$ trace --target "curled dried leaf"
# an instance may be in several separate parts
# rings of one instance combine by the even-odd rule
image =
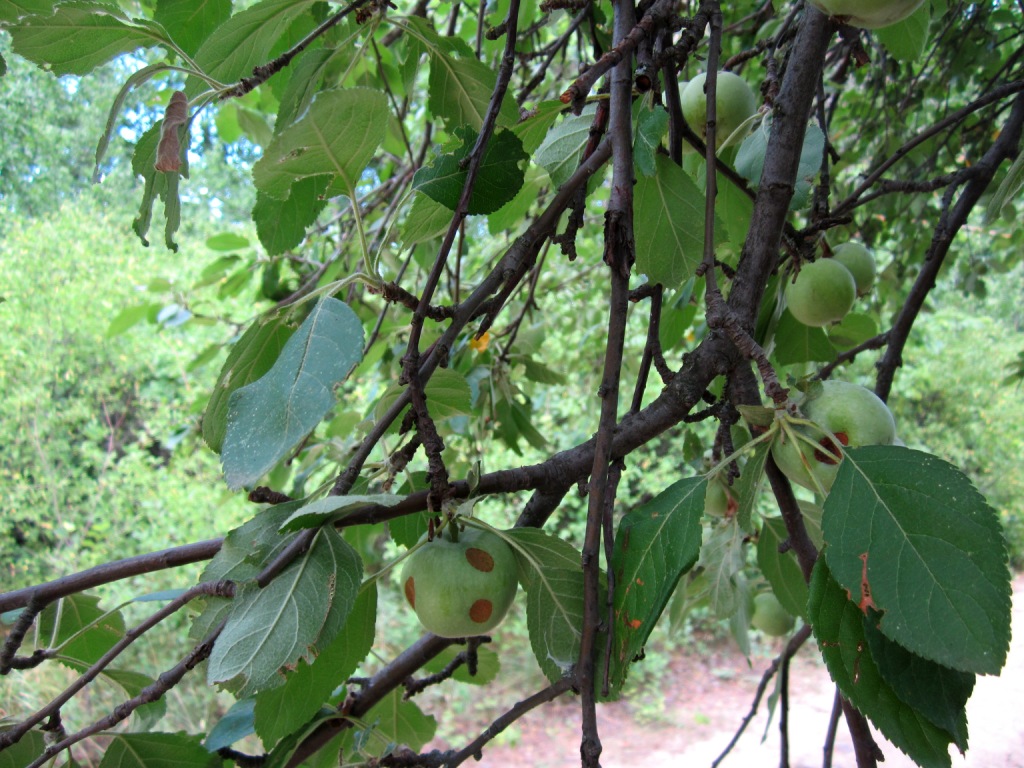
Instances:
[[[179,131],[180,126],[186,124],[188,119],[188,100],[183,91],[175,91],[171,97],[163,120],[155,165],[157,171],[178,171],[181,166],[181,151]]]

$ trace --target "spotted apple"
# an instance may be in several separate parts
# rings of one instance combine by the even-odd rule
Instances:
[[[469,527],[453,536],[448,533],[454,530],[454,524],[429,541],[425,535],[419,547],[410,555],[402,571],[401,579],[405,596],[424,628],[439,636],[448,638],[474,636],[490,631],[502,621],[513,601],[517,590],[517,568],[513,551],[500,536],[490,531]]]
[[[864,296],[870,291],[874,284],[876,275],[876,263],[872,252],[864,245],[855,241],[851,241],[840,244],[833,248],[833,259],[848,269],[855,280],[857,296]]]
[[[718,71],[716,83],[716,147],[720,148],[725,141],[740,125],[756,112],[756,98],[751,88],[741,76],[725,71]],[[706,73],[701,73],[687,83],[680,96],[682,109],[685,120],[701,138],[706,140],[707,115],[707,96],[704,89],[706,77]]]
[[[792,425],[793,433],[781,432],[772,443],[771,453],[777,465],[790,480],[811,490],[828,492],[833,484],[844,447],[893,444],[896,438],[895,421],[887,405],[870,390],[855,383],[829,380],[811,389],[798,406],[802,414],[818,426]],[[798,433],[807,439],[799,439],[794,433]]]
[[[795,278],[786,284],[785,296],[788,309],[799,322],[809,326],[822,327],[842,320],[852,307],[856,296],[856,282],[849,270],[835,259],[819,259],[813,262],[802,264]]]
[[[871,29],[884,27],[905,19],[924,4],[924,0],[809,0],[812,4],[824,13],[852,26]]]

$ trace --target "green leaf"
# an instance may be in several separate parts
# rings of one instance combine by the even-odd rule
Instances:
[[[693,275],[703,256],[704,228],[704,196],[687,174],[667,157],[656,155],[655,160],[657,172],[653,177],[639,176],[634,191],[634,230],[636,241],[636,270],[646,275],[651,283],[659,283],[668,288],[678,288]]]
[[[278,358],[285,344],[296,330],[289,322],[289,314],[281,311],[272,311],[257,318],[232,348],[221,370],[202,419],[202,435],[208,446],[217,453],[221,451],[227,427],[229,397],[238,389],[260,378],[269,371]]]
[[[952,764],[947,750],[952,737],[901,701],[879,673],[868,646],[864,631],[864,617],[857,605],[847,599],[846,592],[831,576],[823,558],[819,558],[815,566],[810,587],[808,614],[818,645],[832,678],[842,692],[861,712],[865,714],[886,738],[906,753],[923,768],[947,768]]]
[[[799,163],[794,195],[790,205],[790,210],[798,210],[807,204],[814,181],[820,171],[825,142],[825,135],[816,123],[810,123],[806,130]],[[771,118],[769,114],[762,122],[758,130],[753,131],[742,143],[737,154],[735,165],[737,172],[757,187],[759,183],[767,150],[771,127]]]
[[[327,204],[325,194],[330,182],[330,176],[323,175],[302,179],[292,184],[287,197],[282,200],[261,192],[257,193],[252,215],[260,241],[269,256],[280,255],[298,246],[306,236],[306,229],[314,223]]]
[[[404,500],[405,496],[390,494],[330,496],[316,500],[296,510],[281,526],[281,531],[286,532],[317,527],[345,516],[349,511],[370,505],[393,506]]]
[[[417,17],[392,17],[391,21],[423,44],[430,57],[429,90],[428,108],[432,114],[443,119],[449,128],[468,125],[476,131],[480,131],[497,79],[495,71],[475,58],[471,49],[458,37],[441,37],[430,25],[427,20]],[[510,127],[518,121],[518,113],[513,99],[506,97],[501,105],[497,123],[498,127]]]
[[[513,198],[522,186],[525,178],[522,167],[529,158],[515,134],[508,130],[495,131],[484,153],[468,207],[468,214],[488,214],[496,211]],[[453,131],[461,145],[453,151],[439,155],[415,173],[412,187],[454,212],[461,197],[467,176],[467,170],[464,166],[477,140],[476,132],[463,125]]]
[[[527,623],[531,646],[540,668],[551,682],[555,682],[561,678],[572,673],[579,657],[584,605],[582,568],[576,567],[571,569],[561,568],[546,568],[532,587],[527,589]]]
[[[429,241],[444,234],[450,225],[452,218],[452,211],[440,203],[436,202],[425,194],[416,194],[413,198],[413,203],[401,227],[401,240],[404,246],[408,248],[420,243]]]
[[[162,25],[181,49],[190,55],[194,55],[209,34],[231,16],[231,0],[157,0],[154,16],[154,20]]]
[[[157,684],[154,679],[138,672],[107,667],[100,676],[121,689],[127,697],[131,698],[138,695],[149,686]],[[166,698],[161,698],[138,707],[133,713],[134,718],[133,731],[148,732],[154,730],[153,726],[162,718],[166,711]]]
[[[236,701],[211,729],[203,743],[205,748],[211,752],[228,747],[245,737],[255,733],[254,717],[255,699],[249,698]]]
[[[351,546],[330,526],[319,530],[308,551],[290,565],[262,590],[255,582],[246,582],[240,586],[232,603],[227,624],[216,642],[209,661],[208,678],[210,683],[225,683],[241,698],[284,683],[282,669],[294,666],[299,659],[311,660],[315,655],[318,640],[331,612],[346,617],[354,602],[362,572],[361,562]],[[331,622],[339,627],[344,622]]]
[[[226,85],[252,74],[253,67],[267,63],[272,57],[271,53],[275,45],[288,29],[290,24],[313,5],[314,0],[264,0],[236,13],[211,32],[194,56],[195,60],[207,75]],[[191,95],[195,93],[200,84],[190,83],[187,92]]]
[[[54,0],[0,0],[0,22],[7,26],[26,16],[37,15],[49,15],[53,12]]]
[[[106,746],[99,768],[165,768],[172,765],[176,768],[212,768],[221,761],[218,756],[209,752],[202,746],[199,736],[180,733],[145,733],[117,734]]]
[[[990,199],[985,212],[984,222],[989,225],[999,217],[1004,207],[1013,201],[1024,187],[1024,152],[1014,160],[997,189]]]
[[[637,118],[634,143],[634,161],[639,172],[646,176],[652,176],[656,173],[655,156],[668,127],[669,120],[668,113],[663,107],[640,108]]]
[[[93,173],[93,183],[99,183],[102,179],[101,164],[106,154],[110,140],[117,125],[124,104],[132,90],[140,86],[159,73],[170,70],[170,65],[163,63],[158,63],[143,68],[133,73],[120,88],[108,112],[108,117],[103,131],[97,143]]]
[[[47,742],[43,733],[38,730],[30,730],[17,742],[0,751],[0,768],[23,768],[33,762],[47,748]],[[0,734],[7,730],[0,726]]]
[[[550,569],[582,570],[581,553],[569,543],[541,529],[525,528],[516,528],[503,532],[504,536],[514,548],[517,560],[518,578],[524,589],[528,591],[538,587],[543,587],[544,575]]]
[[[548,172],[554,187],[561,187],[577,169],[583,151],[588,141],[593,123],[595,107],[585,109],[581,115],[569,115],[547,132],[546,136],[534,154],[534,161]]]
[[[123,638],[126,630],[124,618],[120,611],[109,612],[99,607],[100,598],[86,593],[79,593],[62,598],[47,606],[36,620],[35,644],[37,648],[56,649],[59,654],[58,659],[62,664],[78,671],[87,669]]]
[[[248,238],[231,232],[222,232],[207,238],[204,244],[208,248],[215,251],[231,252],[248,248],[251,244]]]
[[[851,312],[846,315],[841,322],[828,328],[828,341],[840,349],[846,349],[860,344],[877,335],[878,329],[875,319],[868,314]]]
[[[347,305],[333,298],[322,298],[296,332],[287,341],[280,355],[266,374],[256,381],[237,390],[230,395],[226,433],[221,451],[227,484],[234,489],[256,482],[315,428],[335,403],[333,388],[344,380],[362,356],[363,330],[359,319]]]
[[[784,608],[792,615],[806,618],[808,588],[801,569],[792,551],[780,552],[780,545],[789,539],[784,521],[779,517],[764,519],[757,544],[757,561],[762,572],[769,582],[775,595]]]
[[[228,579],[238,582],[253,579],[294,539],[294,535],[284,536],[279,533],[280,525],[292,512],[303,504],[304,499],[264,508],[254,517],[228,534],[218,552],[203,571],[200,580],[204,582]],[[226,615],[232,604],[231,600],[224,598],[207,598],[205,610],[195,619],[190,634],[191,639],[199,640],[205,637]]]
[[[532,155],[543,142],[550,128],[558,118],[568,107],[559,100],[551,100],[539,103],[524,119],[514,125],[512,129],[521,139],[524,151]]]
[[[925,2],[919,9],[901,22],[876,30],[875,34],[892,56],[898,60],[912,62],[920,58],[926,49],[929,38],[929,29],[931,18],[931,6],[930,2]]]
[[[469,385],[464,376],[452,369],[436,369],[424,389],[426,396],[428,410],[432,418],[436,421],[460,415],[468,415],[471,411],[471,394]],[[375,407],[375,416],[379,419],[392,405],[405,389],[404,385],[393,384],[383,394]]]
[[[754,533],[752,514],[759,496],[764,478],[764,468],[770,449],[770,443],[761,443],[749,455],[738,480],[734,482],[733,491],[739,503],[736,516],[737,522],[741,529],[749,533]]]
[[[883,612],[879,627],[886,636],[920,656],[961,671],[996,675],[1004,664],[1009,644],[1010,616],[1010,582],[1005,541],[995,512],[959,470],[934,456],[898,446],[874,446],[848,450],[824,506],[823,527],[828,565],[837,580],[865,612],[869,606]]]
[[[321,651],[311,664],[301,661],[281,686],[259,694],[256,698],[254,727],[267,747],[272,747],[283,737],[295,731],[312,719],[337,688],[343,685],[370,651],[374,640],[377,603],[376,583],[370,583],[361,588],[341,631]]]
[[[349,190],[354,190],[362,173],[380,144],[388,125],[389,109],[386,97],[382,92],[364,88],[326,90],[319,93],[303,116],[275,137],[253,169],[253,177],[259,191],[279,199],[287,199],[296,181],[322,175],[338,180]]]
[[[686,478],[671,485],[648,502],[626,514],[621,520],[616,534],[611,568],[614,575],[613,612],[614,624],[612,654],[622,672],[622,678],[612,681],[613,689],[622,684],[626,668],[641,651],[680,579],[697,561],[701,543],[701,517],[703,513],[707,483],[704,478]]]
[[[59,76],[68,74],[85,75],[97,67],[123,54],[131,53],[139,48],[171,44],[170,38],[158,23],[140,19],[132,19],[114,5],[96,2],[75,1],[58,4],[54,7],[52,15],[26,16],[7,28],[12,37],[14,52]]]
[[[836,351],[829,341],[823,328],[807,326],[797,321],[787,309],[783,311],[775,332],[775,357],[781,366],[813,361],[824,362],[834,360]]]
[[[502,533],[512,547],[516,556],[519,581],[527,592],[527,625],[532,649],[542,671],[553,682],[570,673],[578,660],[583,614],[583,576],[580,552],[566,542],[542,530],[529,528],[516,528]]]
[[[966,705],[975,685],[975,675],[950,669],[915,655],[887,638],[874,627],[872,617],[864,617],[864,629],[870,652],[879,672],[900,700],[920,713],[934,725],[950,734],[961,752],[965,752],[968,745]]]
[[[161,308],[161,304],[145,304],[125,307],[110,323],[105,334],[106,339],[125,333],[137,324],[147,319],[154,318]]]
[[[363,720],[372,724],[374,736],[366,741],[367,753],[374,756],[378,756],[384,753],[389,745],[404,744],[416,753],[435,736],[436,728],[435,717],[426,715],[412,702],[403,700],[401,690],[394,689],[364,715]]]
[[[713,529],[702,546],[699,563],[706,573],[708,581],[708,596],[711,608],[716,617],[722,618],[731,617],[741,606],[741,596],[746,593],[742,580],[742,571],[746,563],[743,541],[746,535],[734,519]]]

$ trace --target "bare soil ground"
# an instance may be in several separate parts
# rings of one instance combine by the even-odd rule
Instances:
[[[636,699],[601,706],[598,712],[603,747],[601,763],[606,768],[666,768],[711,766],[727,745],[749,709],[758,682],[771,661],[770,655],[753,659],[750,666],[741,654],[724,648],[709,654],[677,658],[671,665],[666,680],[658,683],[669,690],[663,709],[653,718]],[[953,755],[953,768],[1024,768],[1024,578],[1018,577],[1014,584],[1013,623],[1014,635],[1008,660],[1000,678],[980,677],[968,707],[971,746],[966,757]],[[516,724],[516,738],[508,743],[492,743],[478,764],[486,768],[574,768],[579,765],[579,703],[568,698],[536,709]],[[794,661],[791,677],[790,744],[790,768],[815,768],[822,765],[822,745],[833,702],[834,688],[810,640]],[[754,719],[722,764],[723,768],[771,767],[779,765],[780,743],[777,715],[766,732],[767,712],[763,702]],[[845,724],[841,721],[833,759],[834,768],[854,768],[855,760]],[[910,768],[915,764],[895,747],[878,737],[885,756],[885,768]]]

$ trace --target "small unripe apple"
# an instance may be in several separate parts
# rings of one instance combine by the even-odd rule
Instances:
[[[876,275],[876,263],[873,255],[867,247],[857,241],[851,241],[839,245],[833,248],[833,259],[848,269],[854,278],[856,286],[856,292],[858,296],[864,296],[870,291],[874,284]]]
[[[809,0],[812,4],[824,13],[852,26],[871,29],[884,27],[900,21],[909,16],[923,4],[925,0]]]
[[[474,636],[491,630],[501,622],[513,602],[517,588],[517,571],[515,557],[510,547],[496,534],[475,527],[459,532],[457,541],[452,541],[447,531],[426,542],[410,555],[403,569],[401,579],[405,595],[424,628],[439,636],[448,638]]]
[[[756,112],[756,99],[752,90],[743,78],[731,72],[718,71],[716,85],[716,148],[720,146],[740,125]],[[707,97],[704,88],[707,73],[701,73],[688,83],[683,90],[680,97],[683,114],[686,121],[696,133],[706,140],[707,108]]]
[[[787,306],[794,317],[800,322],[809,326],[820,327],[841,321],[851,308],[856,297],[856,282],[848,269],[833,259],[819,259],[815,262],[803,264],[795,279],[786,284],[785,295]]]
[[[751,619],[752,626],[768,635],[775,637],[784,636],[792,630],[795,624],[795,619],[781,604],[774,594],[767,592],[756,595],[754,599],[754,607]]]
[[[796,425],[793,429],[810,438],[812,444],[802,441],[796,441],[787,436],[772,443],[772,456],[783,473],[792,481],[811,490],[830,490],[837,473],[843,447],[857,447],[869,445],[891,445],[896,438],[895,422],[887,405],[870,390],[857,384],[839,381],[825,381],[820,388],[813,389],[798,406],[806,418],[835,435],[839,445],[821,430]]]
[[[721,518],[734,516],[739,506],[738,501],[723,481],[717,477],[707,483],[705,502],[705,512],[708,516]]]

